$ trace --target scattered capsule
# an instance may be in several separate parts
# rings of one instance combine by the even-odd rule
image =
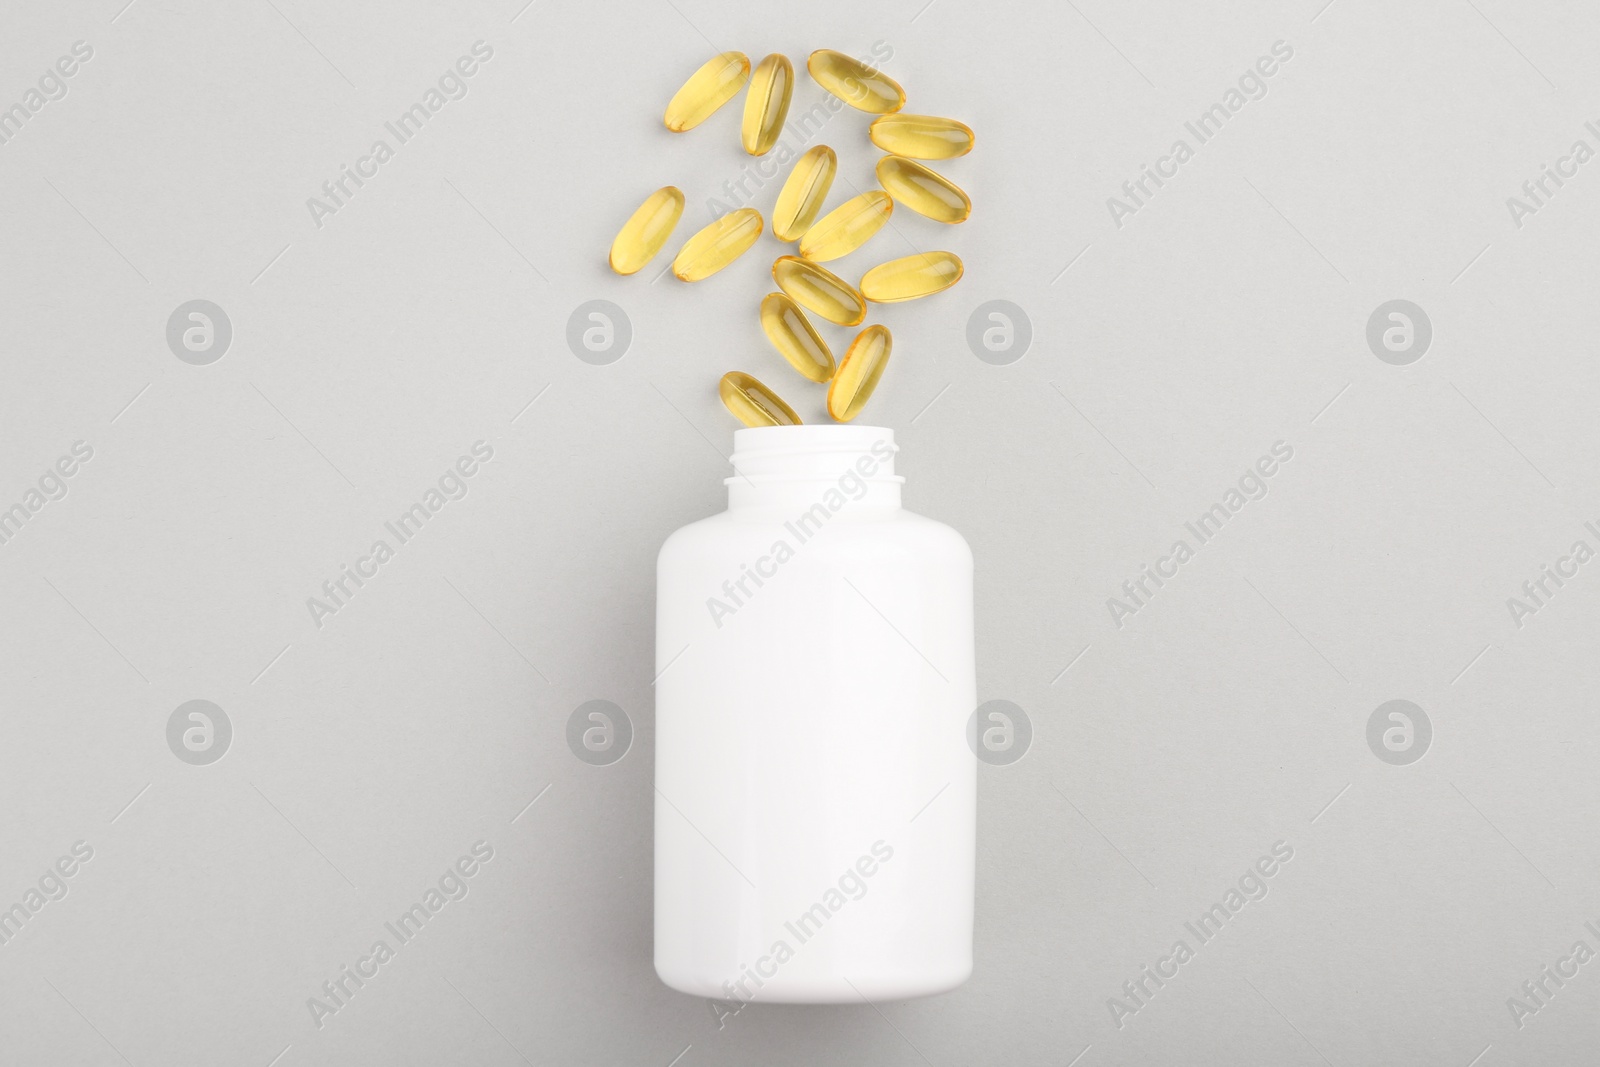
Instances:
[[[726,373],[719,382],[719,395],[728,410],[747,427],[790,425],[801,425],[801,419],[789,405],[753,376],[737,371]]]
[[[617,234],[612,244],[609,259],[612,269],[622,275],[631,275],[643,268],[659,252],[677,225],[684,208],[684,194],[677,187],[667,186],[652,193],[632,215]]]
[[[812,53],[808,59],[807,68],[813,78],[826,90],[846,103],[864,112],[882,114],[897,112],[905,105],[905,94],[900,85],[877,69],[837,51],[822,48]]]
[[[910,159],[890,155],[879,160],[876,171],[879,182],[895,201],[935,221],[954,224],[965,221],[970,216],[971,200],[964,191],[931,169]]]
[[[672,268],[675,275],[683,281],[699,281],[716,273],[730,264],[751,247],[759,237],[763,228],[763,220],[755,208],[743,208],[722,217],[703,228],[687,240],[675,258]]]
[[[803,307],[838,325],[853,326],[860,324],[865,319],[865,303],[858,292],[836,275],[816,263],[793,256],[782,256],[773,264],[772,273],[780,289]]]
[[[888,114],[873,120],[869,128],[869,135],[873,143],[885,151],[897,156],[927,160],[947,159],[964,155],[971,151],[974,143],[974,134],[970,127],[956,120],[933,116],[905,114]]]
[[[840,362],[827,394],[827,408],[831,417],[840,422],[849,422],[857,416],[870,398],[884,372],[891,352],[892,338],[888,329],[881,325],[871,325],[859,333]]]
[[[744,149],[751,155],[763,155],[772,149],[786,120],[793,88],[794,76],[791,61],[782,54],[770,54],[753,71],[747,92],[741,132]]]
[[[872,190],[851,199],[830,212],[805,232],[799,243],[799,255],[814,262],[824,262],[839,258],[859,248],[889,220],[894,202],[886,192]]]
[[[782,293],[771,293],[763,299],[760,310],[761,324],[768,339],[796,370],[813,382],[828,382],[834,376],[835,362],[832,353],[800,308],[790,297]]]
[[[900,302],[934,294],[952,286],[962,277],[964,270],[960,257],[948,251],[933,251],[892,260],[874,267],[862,278],[860,290],[865,299],[878,303]]]
[[[796,241],[812,226],[829,191],[837,169],[837,159],[834,150],[825,145],[818,145],[805,152],[794,165],[780,192],[773,210],[773,233],[779,240]]]
[[[720,54],[705,63],[686,81],[668,103],[664,116],[666,128],[675,132],[684,132],[700,124],[729,100],[745,85],[750,73],[750,61],[742,52],[730,51]]]

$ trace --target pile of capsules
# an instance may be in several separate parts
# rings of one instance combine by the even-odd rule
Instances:
[[[828,384],[827,409],[834,421],[849,422],[861,412],[882,377],[893,341],[887,327],[872,324],[859,331],[838,363],[805,311],[847,328],[863,324],[867,302],[892,303],[924,297],[951,287],[962,277],[963,265],[954,252],[933,251],[891,260],[871,268],[855,287],[821,265],[855,251],[886,224],[897,204],[941,223],[958,224],[970,217],[971,201],[963,190],[919,161],[962,157],[973,148],[973,130],[954,119],[899,113],[906,100],[901,86],[875,68],[831,49],[812,52],[806,66],[816,83],[851,107],[877,116],[870,125],[870,141],[889,154],[878,160],[875,173],[881,187],[854,197],[818,218],[838,167],[834,150],[822,144],[799,156],[776,199],[771,228],[778,241],[798,243],[798,255],[780,255],[771,270],[779,291],[762,299],[759,319],[771,344],[809,381]],[[729,50],[706,62],[685,82],[667,105],[663,121],[669,130],[682,133],[700,124],[748,85],[741,134],[744,150],[759,157],[774,148],[787,117],[795,75],[787,56],[770,54],[752,71],[747,55]],[[766,227],[760,212],[747,206],[715,220],[685,241],[672,264],[673,273],[686,283],[702,280],[725,268],[753,246]],[[621,228],[610,249],[610,266],[619,274],[632,275],[648,264],[668,241],[682,214],[686,198],[679,188],[667,186],[652,193]],[[746,426],[793,425],[802,422],[792,407],[754,376],[736,371],[724,374],[718,390],[725,405]]]

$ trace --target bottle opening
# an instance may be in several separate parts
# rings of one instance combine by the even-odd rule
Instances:
[[[905,480],[894,473],[894,456],[898,451],[891,428],[850,425],[802,425],[748,428],[735,431],[732,461],[735,473],[724,481],[728,485],[766,481],[833,480],[848,472],[869,481],[899,484]]]
[[[864,505],[869,509],[899,508],[902,477],[895,474],[894,459],[898,450],[892,430],[882,427],[847,425],[801,426],[747,428],[735,431],[734,474],[726,479],[730,508],[807,507],[821,501],[833,511],[832,503]]]

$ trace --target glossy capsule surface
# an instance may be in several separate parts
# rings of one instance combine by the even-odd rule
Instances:
[[[851,326],[860,324],[865,319],[865,304],[860,294],[841,278],[816,263],[793,256],[782,256],[775,262],[772,271],[775,280],[782,291],[803,307],[838,325]]]
[[[771,293],[763,299],[760,310],[761,325],[768,339],[795,369],[813,382],[828,382],[834,376],[835,362],[830,349],[792,298],[782,293]]]
[[[782,54],[771,54],[764,58],[751,75],[746,97],[741,130],[742,147],[751,155],[764,155],[774,147],[786,119],[793,89],[794,73],[790,60]]]
[[[799,243],[799,255],[814,262],[824,262],[839,258],[861,246],[889,220],[893,207],[892,197],[880,190],[871,190],[855,197],[831,211],[805,232]]]
[[[669,101],[664,116],[665,127],[675,132],[684,132],[700,124],[729,100],[744,86],[749,76],[750,62],[747,56],[737,50],[718,54],[696,70]]]
[[[643,268],[659,252],[674,230],[683,212],[685,200],[683,193],[677,187],[667,186],[652,193],[631,216],[616,235],[610,250],[609,264],[618,274],[631,275]]]
[[[846,103],[864,112],[882,114],[897,112],[905,105],[905,94],[900,85],[877,69],[835,50],[821,49],[812,53],[808,59],[807,68],[813,78],[826,90]]]
[[[892,338],[888,329],[881,325],[871,325],[859,333],[840,362],[827,394],[827,407],[831,417],[840,422],[850,422],[858,415],[872,395],[886,367],[892,349]]]
[[[952,286],[962,277],[964,270],[960,257],[948,251],[931,251],[888,261],[869,270],[861,281],[861,292],[865,299],[878,303],[889,303],[915,299],[939,292]]]
[[[892,155],[923,160],[934,160],[958,157],[970,152],[974,143],[974,134],[970,127],[956,120],[934,116],[899,113],[880,116],[869,125],[869,136],[874,144]]]
[[[729,411],[747,427],[790,425],[801,425],[801,419],[792,408],[759,380],[742,372],[728,372],[720,379],[719,396]]]
[[[896,202],[935,221],[953,224],[965,221],[971,213],[971,202],[967,194],[952,182],[922,164],[900,156],[886,156],[879,160],[876,171],[879,182]]]
[[[792,241],[799,239],[814,223],[833,181],[837,168],[837,158],[833,149],[825,145],[818,145],[808,150],[797,160],[780,192],[773,210],[773,233],[779,240]]]
[[[675,258],[672,269],[680,280],[692,282],[711,276],[729,265],[752,246],[761,234],[764,224],[759,212],[753,208],[742,208],[715,221],[700,230],[686,241]]]

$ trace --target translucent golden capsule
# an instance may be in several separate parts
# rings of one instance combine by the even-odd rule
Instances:
[[[846,103],[864,112],[882,114],[897,112],[905,105],[905,95],[900,85],[877,69],[837,51],[822,48],[812,53],[808,59],[807,68],[813,78],[826,90]]]
[[[869,135],[873,143],[887,152],[897,156],[928,160],[946,159],[966,155],[974,145],[974,133],[968,126],[956,120],[933,116],[905,114],[882,115],[870,124]]]
[[[964,191],[929,168],[912,160],[897,156],[886,156],[879,160],[876,171],[879,182],[896,202],[938,222],[954,224],[965,221],[970,215],[971,201]]]
[[[835,362],[831,351],[794,300],[782,293],[771,293],[763,299],[760,310],[761,324],[768,339],[796,370],[813,382],[827,382],[834,376]]]
[[[751,247],[760,236],[763,228],[763,220],[755,208],[742,208],[715,221],[700,230],[686,241],[675,258],[672,268],[675,275],[683,281],[699,281],[716,273],[730,264]]]
[[[797,160],[780,192],[773,210],[773,233],[779,240],[796,241],[810,228],[817,216],[830,188],[837,169],[836,153],[827,145],[818,145],[808,150]]]
[[[622,275],[631,275],[643,268],[661,249],[675,228],[682,214],[685,201],[684,194],[677,187],[667,186],[652,193],[632,215],[617,234],[611,247],[609,261],[613,270]]]
[[[801,419],[789,405],[753,376],[740,372],[727,372],[719,382],[719,395],[728,410],[747,427],[790,425],[801,425]]]
[[[879,190],[872,190],[851,199],[830,212],[806,231],[799,243],[799,255],[814,262],[824,262],[839,258],[861,246],[889,220],[894,202],[888,194]]]
[[[665,127],[675,132],[684,132],[697,126],[735,95],[744,85],[750,73],[750,60],[742,52],[731,51],[720,54],[705,63],[686,81],[668,103],[664,116]]]
[[[791,100],[794,78],[792,64],[785,55],[771,54],[764,58],[752,74],[747,92],[741,131],[743,147],[751,155],[764,155],[774,146],[785,121]]]
[[[852,421],[867,403],[881,378],[891,353],[892,339],[889,330],[881,325],[871,325],[858,334],[841,360],[827,394],[827,406],[830,416],[838,422]]]
[[[782,256],[773,264],[772,273],[780,289],[803,307],[838,325],[851,326],[860,324],[865,316],[865,304],[860,294],[840,278],[818,264],[793,256]]]
[[[947,251],[934,251],[900,258],[879,265],[868,271],[861,281],[860,291],[866,300],[881,303],[899,302],[919,298],[939,292],[952,286],[963,276],[964,268],[959,256]]]

